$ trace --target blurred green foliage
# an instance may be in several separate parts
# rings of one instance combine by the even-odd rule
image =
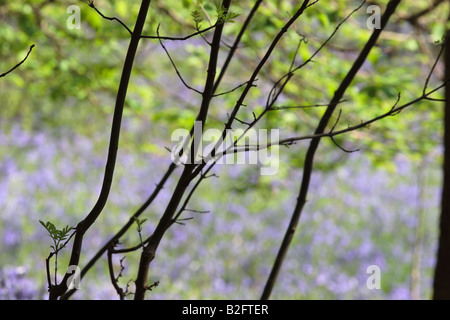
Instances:
[[[4,68],[22,57],[31,43],[36,43],[36,50],[27,63],[0,83],[0,98],[2,102],[1,125],[6,128],[19,121],[26,130],[39,130],[44,127],[56,131],[70,131],[89,136],[108,130],[126,45],[129,34],[118,22],[103,19],[83,1],[36,1],[2,2],[0,9],[2,24],[0,56]],[[441,39],[444,31],[442,9],[425,18],[426,31],[417,31],[401,18],[412,14],[427,5],[427,1],[418,1],[413,8],[405,4],[400,7],[397,20],[392,23],[371,54],[365,67],[359,74],[342,105],[342,126],[353,124],[377,115],[391,107],[400,91],[403,101],[416,97],[439,48],[434,42]],[[196,115],[200,97],[185,90],[156,40],[142,39],[128,93],[125,117],[134,128],[123,133],[123,145],[152,153],[162,152],[155,141],[141,140],[142,135],[166,139],[174,128],[189,127]],[[328,102],[355,57],[371,33],[365,25],[367,14],[364,7],[341,27],[336,36],[314,61],[296,74],[280,99],[284,105],[304,105]],[[388,165],[393,155],[399,152],[414,156],[435,149],[440,130],[441,109],[437,103],[423,102],[412,111],[373,125],[370,129],[352,133],[338,139],[342,144],[361,148],[373,160],[381,165]],[[299,40],[304,36],[306,40],[299,48],[297,63],[306,60],[331,33],[339,22],[361,2],[358,1],[328,1],[327,5],[315,4],[284,37],[259,77],[258,87],[252,90],[247,103],[249,107],[241,112],[240,118],[251,118],[251,112],[260,110],[273,83],[287,72]],[[283,25],[296,5],[294,1],[264,1],[250,26],[218,92],[227,91],[245,81],[274,36]],[[215,4],[209,1],[154,1],[144,34],[155,35],[159,23],[162,35],[186,35],[194,32],[195,22],[191,15],[195,11],[201,15],[203,28],[214,22]],[[197,37],[184,42],[166,42],[181,73],[187,82],[201,91],[206,71],[208,47],[201,38]],[[282,136],[287,137],[294,133],[307,134],[312,131],[324,109],[312,108],[270,113],[263,125],[282,129]],[[98,0],[94,5],[105,15],[118,17],[131,29],[138,10],[138,3],[119,0],[113,1]],[[239,91],[216,99],[211,109],[211,126],[218,126],[225,122]],[[240,1],[232,4],[236,23],[228,24],[225,30],[225,43],[231,44],[254,1]],[[81,7],[81,29],[67,29],[66,22],[69,15],[65,10],[71,3]],[[319,159],[319,167],[326,168],[329,164]],[[417,135],[426,135],[418,146]],[[327,149],[333,150],[333,143],[326,142]],[[383,6],[388,1],[379,1],[375,3]],[[301,165],[298,158],[292,164]],[[228,50],[224,46],[222,58]]]

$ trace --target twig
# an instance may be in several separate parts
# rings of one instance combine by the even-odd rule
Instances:
[[[359,151],[359,149],[352,150],[348,150],[339,145],[335,139],[334,140],[334,136],[330,135],[330,138],[335,145],[343,151],[347,153],[351,153]],[[331,129],[330,132],[330,134],[332,134],[337,124],[339,123],[342,112],[342,109],[340,109],[339,112],[337,119],[335,123]]]
[[[158,38],[158,39],[161,45],[168,57],[177,75],[186,88],[187,88],[199,94],[202,94],[202,92],[194,88],[187,84],[181,75],[173,60],[170,55],[168,51],[164,45],[162,40],[161,38]],[[160,25],[158,25],[157,29],[157,33],[158,37],[159,37],[159,29]]]
[[[155,36],[147,36],[145,35],[141,36],[141,38],[150,39],[167,40],[172,41],[181,41],[188,40],[188,39],[197,35],[200,35],[216,27],[216,24],[202,30],[200,30],[194,33],[187,36],[181,37],[160,36],[159,35]]]
[[[35,47],[35,44],[34,44],[30,46],[29,50],[26,55],[24,59],[13,67],[13,68],[6,72],[0,75],[0,79],[1,77],[5,77],[8,74],[13,71],[26,61],[33,48]]]
[[[159,281],[155,281],[154,283],[148,286],[147,285],[145,289],[149,291],[150,291],[154,290],[152,289],[158,286],[159,285]]]
[[[435,61],[426,79],[423,89],[423,94],[425,95],[429,82],[434,71],[439,61],[439,60],[443,53],[447,43],[450,36],[450,33],[448,33],[445,38],[445,39],[442,44],[436,60]]]
[[[119,19],[115,17],[108,17],[106,16],[97,9],[94,4],[94,1],[88,1],[90,2],[84,1],[85,2],[92,8],[103,18],[110,21],[114,21],[114,20],[118,22],[127,30],[130,35],[133,33],[130,28],[127,27],[125,23],[124,23]]]
[[[200,210],[188,209],[184,209],[184,211],[192,212],[202,214],[210,213],[210,211],[206,210]]]
[[[213,95],[213,97],[221,96],[222,95],[226,95],[240,88],[248,83],[248,82],[249,81],[245,82],[228,91],[216,94]],[[259,79],[255,79],[255,83],[257,80]],[[252,85],[255,87],[256,87],[256,85]]]
[[[119,276],[115,277],[112,259],[112,250],[114,246],[114,244],[112,244],[108,250],[107,257],[108,265],[108,269],[110,277],[111,282],[116,291],[120,298],[120,300],[124,300],[124,292],[122,288],[118,285],[118,280],[122,273],[123,269],[122,260],[120,260],[121,270],[118,275]]]
[[[324,107],[328,107],[330,106],[329,102],[328,104],[319,104],[307,105],[289,106],[277,106],[269,107],[268,110],[269,111],[288,110],[289,109],[302,109],[313,108]],[[341,104],[342,103],[347,102],[347,100],[342,100],[337,103],[337,104]]]
[[[192,217],[187,217],[189,218],[178,219],[180,218],[176,219],[173,219],[173,223],[175,223],[181,225],[185,225],[185,223],[179,221],[186,221],[191,220],[194,218]]]
[[[140,240],[140,243],[134,246],[120,249],[116,249],[112,250],[112,253],[115,254],[120,254],[132,252],[137,250],[143,247],[145,243],[145,241]]]
[[[283,76],[277,81],[274,84],[268,94],[266,104],[266,109],[267,109],[275,103],[281,93],[284,89],[286,85],[294,74],[293,70],[295,62],[301,43],[305,41],[305,37],[303,35],[302,37],[299,41],[292,60],[289,69],[288,73]],[[279,90],[277,92],[277,86],[282,82],[280,81],[284,80],[283,84],[281,85]]]

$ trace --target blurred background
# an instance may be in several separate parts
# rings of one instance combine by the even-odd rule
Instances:
[[[116,93],[130,34],[117,22],[105,20],[83,1],[21,0],[13,1],[0,0],[0,72],[5,72],[24,58],[31,44],[37,44],[26,61],[19,68],[0,80],[0,299],[47,299],[45,264],[52,241],[38,220],[51,221],[58,227],[74,226],[88,213],[96,201],[102,181]],[[335,138],[342,147],[361,151],[347,154],[325,138],[318,151],[308,201],[271,298],[278,299],[430,299],[437,244],[441,188],[443,103],[425,101],[369,127]],[[191,213],[194,219],[169,229],[150,268],[150,282],[159,281],[159,286],[146,296],[151,299],[259,299],[295,205],[300,183],[307,140],[280,150],[279,172],[272,176],[261,176],[258,165],[217,165],[213,172],[219,177],[204,180],[188,208],[209,213]],[[170,164],[171,132],[178,128],[191,128],[202,97],[183,85],[157,40],[142,39],[134,66],[125,107],[118,159],[111,194],[104,212],[85,237],[81,266],[86,263],[147,199]],[[343,104],[339,127],[354,125],[390,110],[401,91],[403,103],[419,96],[440,48],[449,6],[447,2],[421,16],[416,25],[406,19],[430,6],[430,1],[415,1],[413,8],[403,3],[350,89]],[[238,118],[247,122],[262,111],[271,88],[288,70],[293,58],[298,64],[309,58],[344,18],[362,2],[353,0],[339,1],[318,1],[284,36],[258,78],[258,87],[252,89]],[[279,105],[327,104],[371,33],[366,23],[371,14],[365,11],[370,3],[384,8],[387,1],[372,1],[355,13],[314,60],[294,76],[280,98]],[[277,33],[298,6],[298,1],[267,0],[260,6],[218,91],[223,93],[246,81]],[[210,1],[152,1],[145,29],[145,35],[155,35],[159,23],[161,35],[183,36],[195,32],[191,12],[198,9],[203,15],[202,29],[215,22],[215,5]],[[211,33],[184,41],[164,42],[185,81],[201,91],[205,79]],[[280,128],[280,138],[312,134],[324,108],[281,110],[267,114],[259,128]],[[108,275],[105,257],[83,279],[74,299],[118,299]],[[106,16],[119,18],[132,29],[139,7],[140,1],[98,0],[94,5]],[[142,217],[146,219],[142,233],[147,236],[153,231],[172,193],[178,170]],[[232,1],[232,10],[241,15],[226,26],[219,66],[223,61],[254,1]],[[213,99],[207,126],[221,129],[241,90]],[[139,254],[126,254],[121,286],[135,278]],[[366,284],[368,266],[377,264],[381,271],[381,290],[369,290]],[[80,29],[68,29],[69,5],[80,6]],[[121,241],[124,246],[136,245],[140,238],[133,227]],[[443,65],[439,62],[428,87],[433,88],[443,79]],[[58,258],[60,272],[67,266],[69,247]],[[114,258],[118,273],[122,255]],[[295,53],[302,36],[305,40]]]

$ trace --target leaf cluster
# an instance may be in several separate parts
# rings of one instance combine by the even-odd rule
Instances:
[[[218,23],[233,23],[236,21],[232,20],[240,15],[230,10],[227,11],[226,8],[224,8],[220,2],[215,2],[217,19]]]
[[[38,220],[44,228],[48,231],[50,237],[52,238],[54,245],[50,246],[55,252],[59,250],[65,246],[60,243],[67,239],[69,233],[73,228],[67,225],[62,229],[61,230],[57,229],[55,225],[49,221],[48,220],[45,224],[42,220]]]
[[[225,23],[235,23],[234,19],[238,17],[240,15],[236,13],[225,8],[220,1],[215,1],[214,4],[217,18],[217,22],[218,24]],[[201,29],[201,23],[203,19],[201,11],[202,10],[196,9],[191,12],[191,17],[193,18],[194,22],[194,27],[197,31]],[[199,8],[203,8],[203,1],[197,1],[197,5]]]

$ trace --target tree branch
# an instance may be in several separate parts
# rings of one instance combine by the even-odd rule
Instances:
[[[197,35],[200,35],[216,27],[216,24],[209,27],[198,31],[194,33],[187,36],[181,37],[180,37],[160,36],[158,32],[157,35],[158,36],[150,36],[144,35],[140,37],[143,39],[155,39],[162,40],[177,41],[181,41],[188,40],[188,39]],[[159,24],[158,27],[159,29]]]
[[[77,266],[79,263],[84,234],[91,227],[103,210],[108,198],[112,182],[117,154],[123,110],[129,81],[137,49],[144,24],[151,0],[143,0],[140,9],[132,35],[125,60],[116,100],[110,137],[108,155],[102,187],[97,202],[87,216],[77,225],[75,237],[69,264]],[[60,283],[51,288],[49,297],[51,300],[56,299],[65,293],[67,289],[67,284],[68,274],[64,278]]]
[[[116,21],[122,25],[128,32],[131,35],[134,33],[129,29],[125,23],[124,23],[119,19],[115,17],[108,17],[106,16],[95,7],[94,2],[95,1],[82,1],[86,3],[92,8],[103,18],[110,21]]]
[[[113,243],[117,242],[128,230],[135,222],[135,218],[137,218],[147,209],[157,196],[162,189],[169,178],[175,170],[177,166],[172,162],[168,169],[158,184],[157,184],[155,189],[149,197],[135,213],[131,216],[126,224],[104,245],[90,260],[81,271],[81,280],[86,274],[98,260],[107,250],[109,246]],[[72,289],[62,296],[61,299],[68,299],[75,291],[75,289]],[[116,249],[116,253],[120,251]]]
[[[35,46],[35,44],[31,45],[28,52],[23,60],[21,61],[8,71],[4,73],[0,74],[0,78],[5,76],[13,71],[25,62],[27,59],[32,50]]]
[[[167,207],[154,232],[145,246],[141,255],[136,283],[135,300],[143,300],[145,297],[145,293],[148,289],[147,282],[149,266],[154,257],[160,242],[166,231],[172,224],[172,219],[189,184],[192,180],[191,174],[193,169],[193,164],[185,167],[183,171]],[[215,29],[212,42],[210,56],[204,90],[202,93],[202,100],[199,112],[197,117],[197,121],[201,121],[203,130],[211,100],[214,93],[214,85],[218,56],[224,23],[218,23]],[[221,3],[227,13],[231,0],[225,0]],[[191,149],[195,158],[196,150],[196,143],[194,138]]]
[[[161,45],[169,59],[177,75],[186,88],[187,88],[199,94],[202,94],[202,92],[194,88],[187,84],[181,75],[179,71],[169,53],[166,47],[165,47],[161,38],[158,38]],[[160,25],[158,25],[157,30],[157,34],[159,37],[159,29]]]
[[[311,140],[305,159],[302,180],[296,206],[293,213],[288,227],[273,266],[263,291],[261,298],[263,300],[269,299],[271,293],[289,247],[294,234],[307,197],[311,175],[313,170],[313,166],[314,156],[320,142],[320,138],[315,138]],[[317,128],[314,134],[323,134],[324,131],[334,111],[338,102],[342,100],[344,93],[351,83],[377,41],[380,34],[386,26],[388,21],[395,11],[401,0],[391,0],[388,4],[386,10],[381,19],[381,28],[375,30],[351,68],[335,93],[328,108],[321,119]]]

